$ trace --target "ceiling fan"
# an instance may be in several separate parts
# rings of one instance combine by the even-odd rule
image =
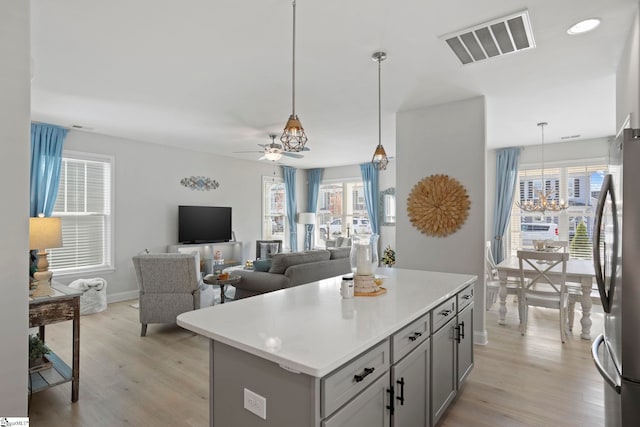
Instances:
[[[282,145],[275,143],[275,138],[278,136],[274,134],[270,134],[269,136],[272,140],[270,144],[256,144],[264,149],[261,151],[247,151],[233,152],[236,153],[259,153],[263,155],[257,160],[262,160],[266,159],[268,160],[275,161],[279,160],[283,156],[294,158],[303,158],[304,156],[295,152],[290,152],[284,151]],[[308,148],[301,150],[304,151],[309,151]]]

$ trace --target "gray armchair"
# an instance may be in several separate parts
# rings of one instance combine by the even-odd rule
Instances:
[[[145,336],[148,323],[175,323],[178,314],[214,304],[214,293],[212,287],[204,284],[201,279],[199,264],[199,254],[194,252],[187,254],[177,253],[145,254],[137,255],[132,258],[140,291],[139,300],[139,317],[141,325],[141,336]]]

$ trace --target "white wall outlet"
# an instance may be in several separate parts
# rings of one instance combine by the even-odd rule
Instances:
[[[244,391],[244,408],[258,416],[266,420],[266,398],[263,397],[245,388]]]

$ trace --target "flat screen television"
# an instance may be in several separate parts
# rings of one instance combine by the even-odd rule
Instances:
[[[178,226],[179,230],[179,235],[178,239],[179,243],[205,243],[226,242],[232,240],[232,207],[198,206],[179,206],[179,222]]]

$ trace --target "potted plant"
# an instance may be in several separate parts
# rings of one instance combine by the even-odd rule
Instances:
[[[386,247],[383,253],[382,262],[386,267],[392,267],[395,263],[395,251],[389,246]]]
[[[39,334],[34,335],[29,335],[29,372],[36,372],[51,367],[52,363],[47,359],[46,355],[51,351],[44,343],[40,338]]]

